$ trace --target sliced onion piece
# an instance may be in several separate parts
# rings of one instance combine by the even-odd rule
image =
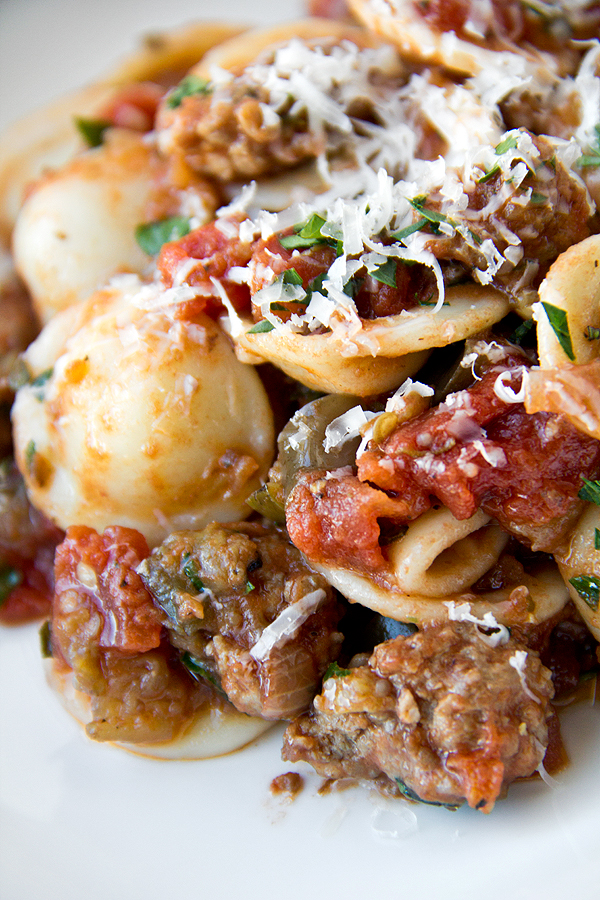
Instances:
[[[169,742],[137,744],[126,742],[114,742],[114,746],[124,749],[139,755],[160,759],[191,760],[205,759],[221,756],[242,748],[270,729],[274,723],[260,718],[248,716],[239,712],[227,701],[219,699],[209,706],[201,707],[183,734]],[[74,688],[72,673],[58,668],[52,659],[45,661],[46,679],[64,707],[84,727],[92,718],[89,697]]]

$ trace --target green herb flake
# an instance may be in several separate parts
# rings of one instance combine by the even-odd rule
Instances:
[[[31,381],[31,386],[35,388],[44,386],[47,382],[52,376],[53,372],[53,368],[49,368],[43,372]]]
[[[575,357],[572,344],[566,311],[546,302],[542,302],[541,304],[548,318],[550,324],[561,347],[570,361],[574,361]]]
[[[102,145],[105,131],[113,124],[110,121],[101,119],[91,119],[83,117],[75,117],[74,121],[77,129],[89,148],[94,148]]]
[[[594,534],[594,546],[596,550],[600,550],[600,530],[596,526]]]
[[[194,589],[198,593],[203,593],[205,589],[204,585],[199,576],[197,564],[188,554],[184,559],[188,559],[183,567],[183,572],[190,582]]]
[[[294,234],[279,236],[279,242],[284,248],[289,250],[300,249],[308,249],[316,245],[324,243],[334,245],[337,243],[330,238],[323,235],[321,229],[325,225],[326,221],[323,217],[315,213],[305,222],[294,226]]]
[[[250,328],[247,332],[249,334],[253,334],[268,333],[274,329],[274,325],[270,321],[263,319]]]
[[[600,339],[600,328],[592,326],[587,326],[584,330],[584,336],[586,340],[590,341],[594,341]]]
[[[434,231],[439,224],[444,222],[454,226],[454,222],[444,214],[435,210],[427,209],[424,205],[427,198],[418,197],[408,201],[412,207],[422,215],[432,226]]]
[[[578,495],[580,499],[594,503],[600,506],[600,480],[591,481],[582,477],[583,485],[579,491]]]
[[[0,605],[4,604],[13,590],[23,582],[23,575],[21,571],[3,562],[0,562]]]
[[[581,167],[595,167],[600,165],[600,122],[594,126],[596,133],[596,145],[590,148],[590,152],[579,157],[576,164]]]
[[[575,589],[579,595],[592,610],[597,611],[600,599],[600,579],[594,576],[581,575],[568,580]]]
[[[246,595],[250,593],[255,590],[255,585],[251,583],[253,582],[247,581],[246,583],[244,592]]]
[[[421,218],[411,225],[392,234],[391,238],[396,241],[403,241],[412,234],[422,230],[428,223],[428,219],[424,218]]]
[[[498,156],[502,155],[511,149],[516,149],[518,143],[519,135],[514,133],[506,136],[495,148],[495,152]]]
[[[331,678],[344,677],[351,674],[351,670],[342,668],[335,662],[330,663],[325,672],[323,676],[323,682],[324,682]]]
[[[194,657],[188,652],[184,652],[180,657],[180,661],[194,679],[208,682],[221,694],[225,695],[219,679],[203,662]]]
[[[500,172],[500,167],[496,165],[477,180],[476,184],[483,184],[490,180]]]
[[[168,95],[166,101],[166,106],[170,109],[174,109],[180,106],[185,97],[196,95],[205,96],[209,95],[211,92],[210,82],[205,79],[193,74],[188,74],[179,83]]]
[[[303,282],[301,277],[295,268],[291,268],[285,270],[280,277],[283,284],[302,285]]]
[[[509,337],[510,342],[515,344],[520,345],[521,343],[530,332],[534,325],[534,319],[530,319],[528,320],[524,320],[514,331],[510,338]]]
[[[541,205],[545,204],[548,200],[547,196],[540,193],[534,191],[531,196],[530,201],[533,205]]]
[[[397,259],[389,258],[381,265],[370,273],[376,280],[393,288],[397,286],[396,280],[397,272]]]
[[[178,240],[190,232],[190,220],[186,217],[178,216],[168,218],[138,225],[135,231],[135,238],[141,249],[150,256],[156,256],[160,251],[163,245],[168,242]]]

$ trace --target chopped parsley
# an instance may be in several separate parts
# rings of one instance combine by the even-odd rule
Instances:
[[[220,693],[225,695],[219,679],[203,662],[194,657],[188,652],[184,652],[180,657],[180,661],[194,679],[198,681],[207,681]]]
[[[542,300],[541,304],[546,314],[550,324],[561,347],[571,362],[575,359],[566,311]]]
[[[164,243],[180,239],[190,232],[190,221],[187,217],[179,216],[172,217],[138,225],[135,231],[136,240],[141,249],[150,256],[158,255]]]
[[[594,503],[600,506],[600,480],[591,481],[582,477],[583,485],[579,491],[578,495],[580,499]]]
[[[315,212],[308,220],[295,226],[293,234],[279,236],[279,242],[285,249],[292,250],[296,249],[301,250],[324,244],[335,247],[339,256],[343,250],[341,242],[322,233],[322,228],[326,224],[326,220]]]
[[[263,319],[250,328],[247,333],[250,334],[255,334],[266,333],[270,332],[274,329],[274,325],[269,321],[267,319]]]
[[[582,575],[569,579],[570,583],[575,589],[579,595],[592,610],[597,611],[600,599],[600,578],[593,576]]]
[[[520,135],[513,132],[507,135],[495,148],[495,154],[499,156],[502,155],[511,149],[517,149],[518,141]]]
[[[187,74],[179,83],[168,95],[166,100],[166,104],[169,109],[174,109],[180,106],[185,97],[197,95],[202,96],[206,96],[210,94],[212,90],[209,81],[194,74]]]
[[[426,208],[425,204],[427,200],[426,196],[421,196],[408,201],[412,207],[421,214],[421,215],[431,226],[434,233],[439,233],[439,224],[444,222],[454,226],[454,223],[444,214],[440,212]]]
[[[393,288],[397,286],[396,278],[397,276],[397,259],[389,258],[376,269],[371,272],[371,276],[381,283],[385,284]]]
[[[191,558],[190,554],[185,554],[184,559],[185,563],[183,567],[183,572],[190,582],[192,586],[197,593],[201,593],[205,591],[204,585],[198,574],[198,567],[196,561]]]
[[[585,154],[578,158],[577,163],[580,167],[594,167],[600,165],[600,122],[594,126],[596,134],[596,144],[590,148],[589,153]]]
[[[394,241],[403,241],[412,234],[421,230],[428,224],[429,220],[423,217],[411,225],[392,234],[391,236]]]
[[[596,550],[600,550],[600,530],[596,526],[594,534],[594,546]]]
[[[82,117],[75,117],[74,121],[77,129],[89,148],[94,148],[102,145],[105,131],[113,124],[110,121],[101,119],[93,119]]]
[[[325,672],[323,676],[323,682],[331,678],[343,677],[351,674],[351,670],[342,668],[335,662],[330,663]]]

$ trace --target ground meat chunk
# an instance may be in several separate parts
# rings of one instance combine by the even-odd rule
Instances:
[[[270,96],[265,88],[249,83],[244,76],[239,76],[229,85],[213,93],[186,96],[175,109],[170,108],[169,98],[159,112],[158,127],[161,134],[161,146],[171,157],[198,173],[211,176],[223,182],[246,180],[285,170],[319,154],[324,148],[323,137],[310,132],[305,118],[274,114],[267,116],[264,111]]]
[[[135,569],[149,552],[145,539],[139,532],[118,526],[107,528],[102,536],[86,526],[73,526],[56,552],[56,586],[50,625],[52,653],[57,670],[72,670],[74,688],[89,696],[92,718],[86,729],[90,737],[99,740],[116,740],[132,742],[158,742],[172,739],[189,723],[196,709],[211,697],[207,687],[197,686],[181,666],[171,660],[172,651],[161,638],[160,616]]]
[[[343,636],[335,629],[343,611],[326,581],[307,567],[301,556],[282,530],[246,522],[227,526],[214,523],[203,530],[174,533],[144,562],[139,572],[163,612],[171,643],[184,653],[196,671],[221,686],[230,701],[242,712],[270,719],[289,718],[308,708],[329,663],[337,657]],[[304,609],[307,614],[291,619],[292,627],[277,639],[278,627],[290,613]]]
[[[377,779],[383,775],[407,794],[423,801],[454,806],[466,800],[470,806],[488,813],[512,781],[532,774],[542,762],[548,742],[548,721],[553,712],[549,702],[553,694],[550,672],[541,664],[537,654],[511,639],[504,645],[493,647],[474,625],[454,622],[379,644],[366,664],[325,681],[322,693],[314,700],[314,709],[291,723],[285,732],[283,758],[290,761],[307,760],[323,777]]]

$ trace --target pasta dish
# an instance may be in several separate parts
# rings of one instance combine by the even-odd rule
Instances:
[[[350,0],[349,7],[317,2],[306,19],[257,31],[205,22],[155,39],[106,78],[15,125],[0,141],[1,356],[0,621],[9,626],[39,618],[47,680],[90,737],[155,757],[201,759],[240,749],[278,722],[284,722],[283,760],[308,763],[325,779],[364,781],[392,798],[489,812],[517,778],[551,778],[564,762],[558,710],[595,685],[600,622],[600,11],[594,2],[472,3]]]

